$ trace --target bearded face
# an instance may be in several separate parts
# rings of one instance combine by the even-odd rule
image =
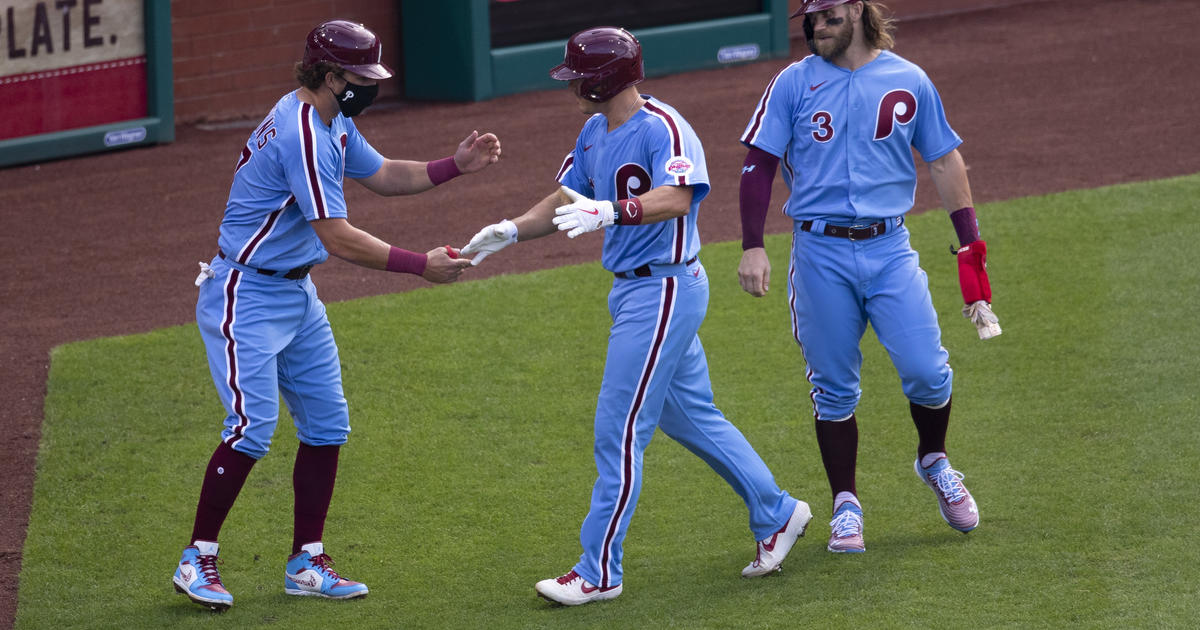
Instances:
[[[831,62],[843,54],[849,47],[852,41],[854,29],[850,17],[848,4],[810,14],[805,18],[810,20],[813,28],[813,44],[817,53],[824,59]]]

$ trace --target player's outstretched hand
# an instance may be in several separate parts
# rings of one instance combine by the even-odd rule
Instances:
[[[487,226],[480,230],[461,251],[462,256],[469,256],[476,255],[470,264],[478,265],[488,256],[518,241],[517,226],[510,220],[506,219],[498,223]]]
[[[478,171],[489,165],[498,161],[501,154],[501,147],[500,142],[496,135],[489,133],[481,134],[477,131],[473,131],[459,145],[454,155],[454,161],[460,172],[469,173]]]
[[[740,285],[744,291],[756,297],[763,297],[768,292],[771,267],[764,248],[758,247],[745,250],[738,267],[738,274]]]
[[[574,238],[586,232],[590,232],[615,223],[616,215],[613,203],[606,200],[598,201],[587,198],[566,186],[561,186],[560,191],[568,197],[572,203],[556,208],[553,220],[559,231],[567,231],[570,238]]]
[[[465,258],[460,257],[460,251],[448,246],[433,249],[427,252],[427,261],[425,270],[421,277],[432,283],[448,283],[456,281],[464,270],[471,266],[471,261]]]

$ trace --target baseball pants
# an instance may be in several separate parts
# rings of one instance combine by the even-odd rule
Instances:
[[[925,272],[919,266],[918,253],[911,248],[907,229],[901,226],[872,239],[855,241],[794,229],[789,275],[789,302],[792,315],[793,333],[806,361],[815,413],[818,420],[840,420],[853,413],[860,398],[861,340],[869,322],[899,374],[904,394],[912,403],[937,407],[951,397],[953,375],[945,348],[941,344],[939,327]]]
[[[280,393],[291,413],[299,441],[312,446],[344,445],[350,430],[347,405],[343,392],[338,352],[324,307],[309,276],[297,281],[266,276],[217,258],[210,264],[215,276],[201,284],[196,313],[213,380],[226,411],[222,440],[236,450],[258,459],[268,452],[278,418]]]
[[[595,459],[598,475],[580,535],[583,552],[574,570],[587,581],[605,588],[622,583],[622,546],[642,485],[643,454],[657,428],[699,456],[733,487],[749,509],[749,523],[756,540],[765,539],[785,525],[797,501],[778,487],[769,469],[738,429],[731,424],[714,405],[707,363],[697,332],[705,316],[709,294],[707,277],[701,263],[695,262],[679,275],[615,280],[608,300],[612,321],[605,370],[595,417]]]

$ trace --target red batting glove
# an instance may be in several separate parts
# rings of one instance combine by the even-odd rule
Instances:
[[[991,299],[991,290],[986,268],[986,243],[982,240],[977,240],[957,250],[957,256],[960,286],[965,304],[969,305],[981,300],[990,303]]]

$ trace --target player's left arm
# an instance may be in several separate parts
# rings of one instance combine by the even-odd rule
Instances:
[[[392,159],[385,159],[381,167],[370,176],[355,180],[371,191],[384,196],[405,195],[420,193],[462,174],[477,172],[499,160],[501,153],[500,140],[492,133],[481,134],[475,130],[460,143],[452,156],[428,162]]]
[[[693,187],[689,185],[662,185],[636,197],[640,202],[642,209],[642,215],[640,223],[655,223],[669,220],[687,215],[690,210],[693,197]],[[628,223],[630,216],[626,203],[618,200],[616,210],[625,212],[616,222],[623,225]]]
[[[965,163],[957,148],[928,164],[931,177],[945,208],[950,212],[973,205]]]
[[[930,175],[955,228],[960,244],[957,254],[960,287],[965,305],[962,313],[974,323],[982,340],[1001,334],[998,319],[991,310],[992,295],[986,267],[987,246],[980,236],[978,222],[972,200],[964,161],[958,151],[955,149],[929,164]]]

